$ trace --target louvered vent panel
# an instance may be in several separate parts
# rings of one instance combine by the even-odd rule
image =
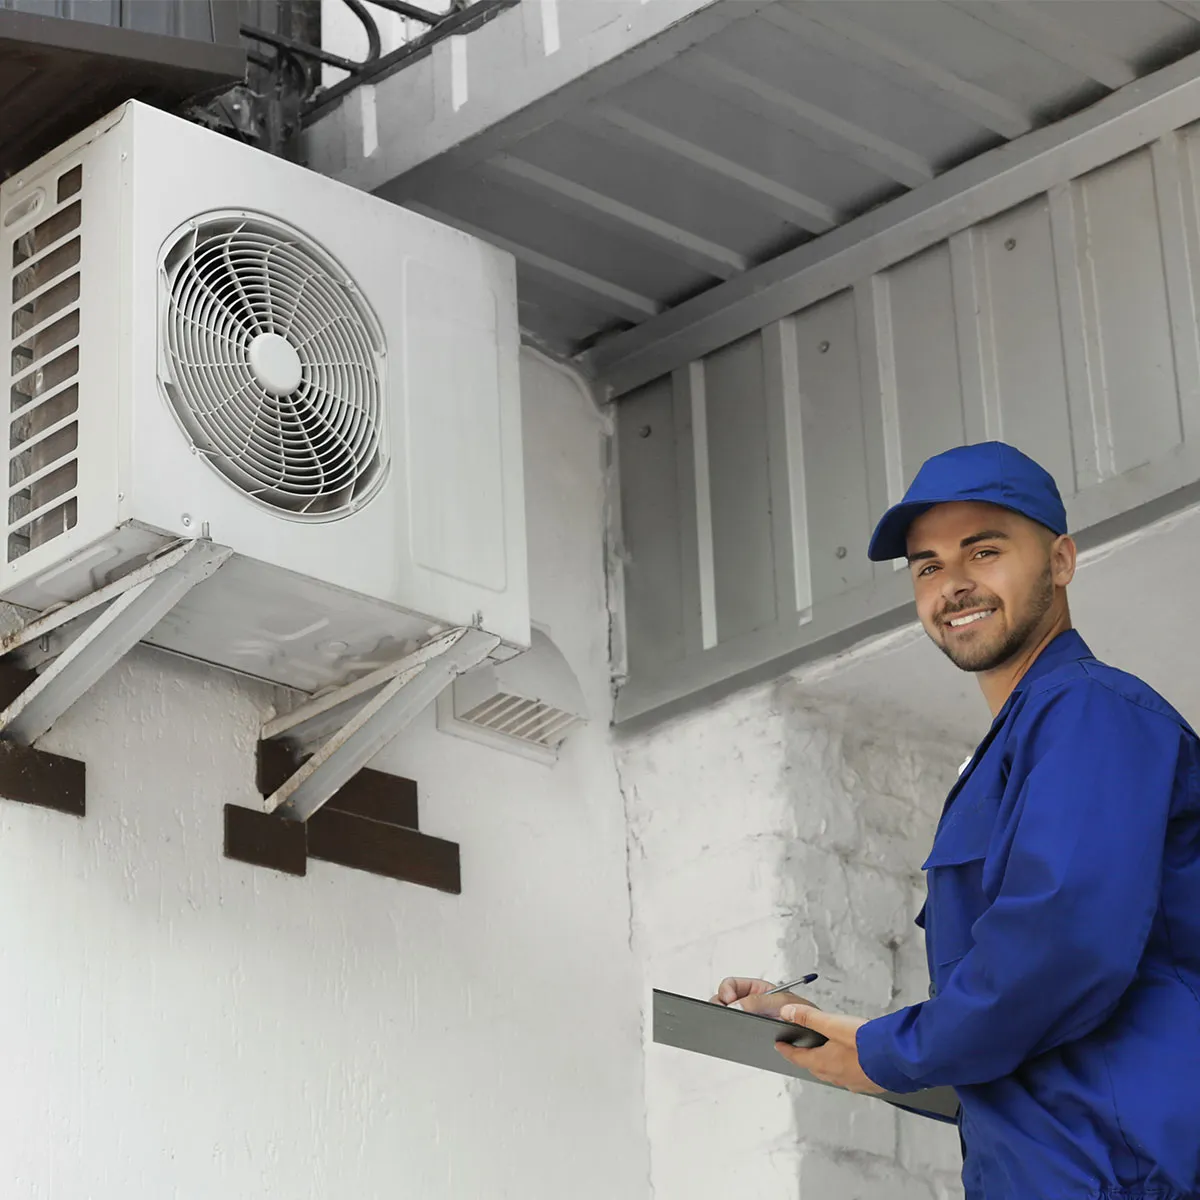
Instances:
[[[78,442],[81,228],[83,170],[78,165],[59,175],[49,213],[34,227],[14,240],[11,251],[10,394],[8,453],[7,561],[11,562],[69,531],[78,521]]]
[[[487,730],[552,750],[560,745],[575,726],[581,723],[581,718],[540,701],[506,693],[500,693],[459,716],[460,720]]]

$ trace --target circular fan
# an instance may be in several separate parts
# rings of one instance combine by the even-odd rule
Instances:
[[[382,345],[377,322],[334,261],[304,236],[274,221],[242,214],[214,214],[194,222],[167,248],[163,261],[166,304],[162,382],[173,409],[195,449],[235,486],[256,500],[293,517],[330,519],[357,508],[373,494],[384,477]]]

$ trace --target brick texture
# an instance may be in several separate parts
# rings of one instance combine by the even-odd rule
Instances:
[[[789,979],[816,969],[822,976],[809,993],[824,1008],[871,1017],[924,997],[928,984],[921,933],[911,924],[924,896],[920,870],[947,789],[967,748],[925,740],[873,710],[870,716],[845,705],[817,705],[787,678],[633,738],[619,747],[619,763],[628,812],[634,937],[651,986],[707,997],[725,973]],[[878,1102],[652,1045],[647,1048],[647,1099],[656,1195],[718,1196],[729,1190],[792,1200],[953,1200],[960,1195],[958,1138],[953,1128],[897,1111]]]

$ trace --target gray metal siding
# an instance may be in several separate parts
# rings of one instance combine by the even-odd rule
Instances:
[[[1084,532],[1200,479],[1200,364],[1196,310],[1200,238],[1195,182],[1200,166],[1200,125],[1194,125],[1049,190],[872,274],[846,282],[849,286],[671,374],[620,405],[622,513],[627,539],[628,677],[617,714],[627,720],[757,671],[775,670],[909,614],[907,573],[865,561],[866,540],[880,511],[901,494],[924,458],[963,441],[1002,437],[1034,455],[1058,477],[1075,530]],[[691,415],[676,427],[675,453],[638,454],[630,428],[647,422],[649,398],[664,412],[672,395]],[[704,473],[651,515],[652,485],[643,473],[696,460],[696,429],[706,432]],[[684,571],[661,588],[648,585],[647,569],[689,559],[710,565],[711,579]],[[688,635],[708,590],[717,614],[708,642]]]
[[[237,4],[237,0],[0,0],[0,7],[40,16],[55,17],[158,34],[211,42],[223,40],[215,18],[214,4]]]
[[[890,349],[894,379],[901,474],[908,480],[929,455],[966,439],[967,416],[959,376],[958,349],[949,245],[942,244],[894,268],[884,277],[891,330]]]
[[[680,449],[691,448],[690,428],[684,424],[676,431],[674,394],[669,379],[642,388],[628,397],[617,429],[624,515],[625,585],[627,606],[642,616],[628,627],[628,656],[652,675],[685,658],[683,629],[686,605],[699,603],[698,589],[692,587],[686,600],[682,580],[682,513],[694,511],[694,495],[681,497],[676,457]]]
[[[1023,431],[1030,445],[1039,447],[1039,460],[1072,491],[1077,486],[1064,355],[1064,331],[1061,323],[1049,202],[1042,196],[957,237],[953,243],[961,261],[962,294],[958,301],[970,329],[977,295],[983,293],[991,322],[968,340],[969,351],[962,384],[977,397],[971,407],[984,413],[984,436],[1003,436],[1008,428]],[[1004,396],[1003,421],[996,396]]]
[[[240,45],[240,21],[271,31],[277,31],[279,22],[279,0],[0,0],[0,8],[41,16],[47,16],[231,46]]]
[[[774,559],[770,523],[770,487],[762,337],[755,334],[715,353],[704,363],[708,453],[707,460],[711,514],[712,603],[716,638],[731,639],[764,627],[776,620]]]
[[[1085,294],[1093,297],[1097,376],[1093,385],[1111,441],[1114,473],[1120,474],[1159,458],[1182,441],[1180,402],[1174,364],[1161,235],[1157,218],[1154,180],[1150,152],[1144,151],[1099,170],[1075,189],[1076,222],[1082,239]]]
[[[803,437],[801,453],[805,499],[805,525],[795,543],[807,560],[808,593],[794,612],[827,602],[849,589],[869,583],[873,571],[865,555],[869,530],[868,473],[864,427],[864,404],[859,369],[860,351],[853,293],[845,291],[805,311],[786,324],[786,336],[795,340],[798,369],[798,405]]]

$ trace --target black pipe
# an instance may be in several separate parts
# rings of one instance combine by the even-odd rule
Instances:
[[[286,70],[298,75],[303,118],[305,125],[363,82],[385,77],[406,63],[429,53],[434,43],[454,33],[464,33],[484,23],[521,0],[479,0],[465,4],[455,0],[450,12],[442,14],[426,11],[405,0],[368,0],[372,5],[431,26],[427,32],[386,55],[382,55],[378,26],[363,0],[343,0],[365,29],[368,45],[366,58],[354,61],[298,39],[244,24],[239,27],[243,36],[275,48],[274,60],[252,50],[248,54],[249,60],[263,69],[277,73]],[[312,68],[318,62],[346,71],[350,77],[317,93],[317,82]]]
[[[368,50],[362,66],[375,61],[380,57],[381,49],[381,42],[377,24],[361,0],[343,0],[359,20],[365,29],[368,40]],[[372,0],[373,3],[379,4],[381,0]]]
[[[504,11],[517,5],[522,0],[475,0],[475,2],[438,19],[438,23],[426,33],[366,66],[357,74],[323,90],[309,101],[304,110],[303,118],[306,125],[337,104],[342,98],[361,84],[384,78],[408,63],[430,53],[435,43],[452,34],[464,34],[486,23]],[[384,0],[371,0],[382,4]],[[400,0],[388,0],[389,4]]]
[[[275,34],[243,24],[240,31],[243,35],[257,41],[263,42],[281,50],[286,50],[356,74],[361,70],[363,64],[330,53],[320,48],[281,35]]]
[[[331,53],[311,44],[244,24],[240,28],[243,36],[274,46],[281,62],[288,57],[295,68],[299,66],[304,88],[303,94],[306,98],[315,88],[305,62],[318,61],[345,70],[356,77],[366,66],[378,60],[381,54],[381,40],[377,25],[362,0],[343,0],[363,26],[368,42],[367,56],[362,61],[356,62]],[[260,65],[265,65],[259,56],[254,60]],[[382,0],[372,0],[378,4]]]

